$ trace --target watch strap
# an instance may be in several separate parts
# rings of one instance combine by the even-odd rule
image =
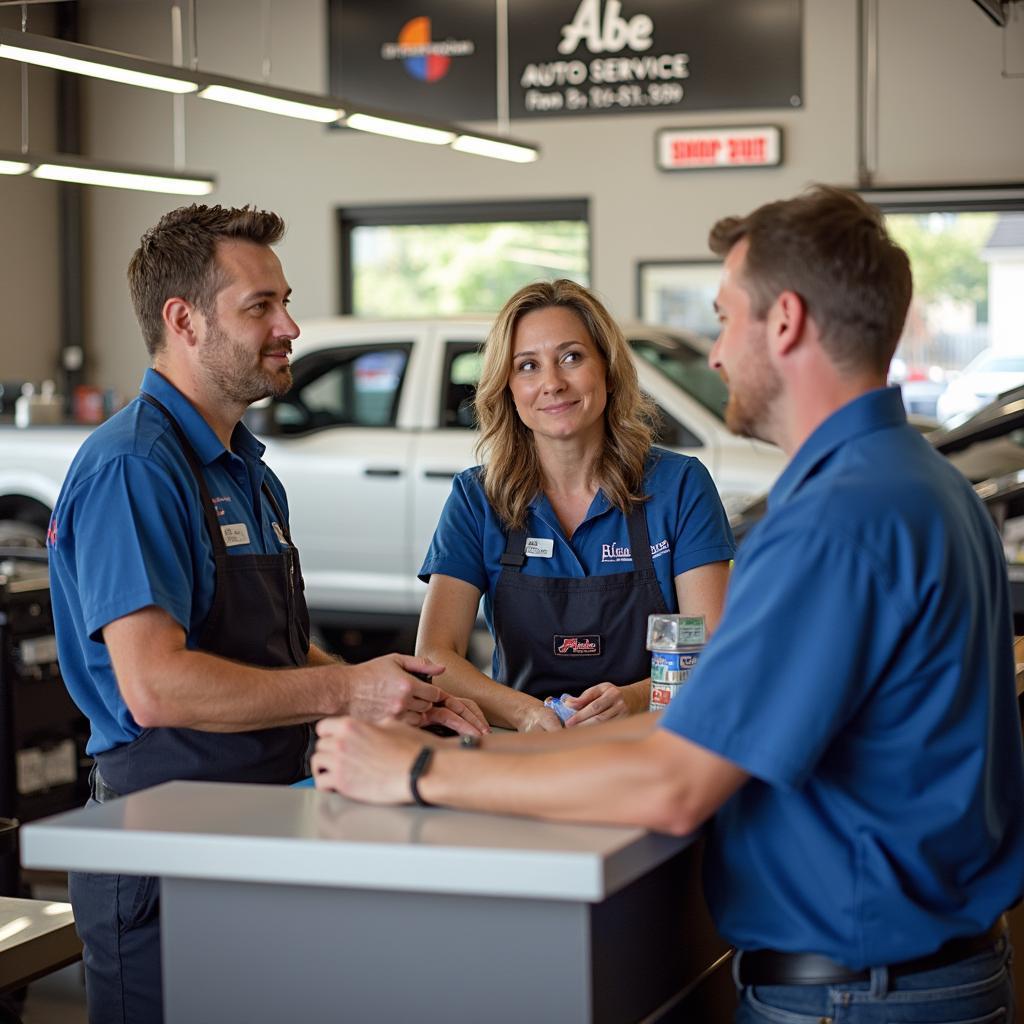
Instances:
[[[434,748],[430,746],[423,746],[411,766],[409,777],[409,784],[412,797],[417,805],[423,807],[435,806],[421,796],[418,786],[418,781],[427,771],[432,761],[434,754]]]

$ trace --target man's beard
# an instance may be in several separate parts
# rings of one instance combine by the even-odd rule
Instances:
[[[730,431],[740,436],[769,441],[769,425],[772,407],[781,389],[781,380],[763,351],[755,348],[758,353],[743,370],[742,376],[748,382],[741,388],[735,387],[726,380],[729,396],[725,411],[725,423]]]
[[[228,400],[247,405],[267,397],[282,397],[292,386],[291,367],[287,363],[274,372],[263,367],[262,358],[272,351],[279,351],[284,347],[291,352],[291,343],[276,340],[261,349],[259,358],[255,359],[250,349],[227,335],[216,321],[210,320],[199,359],[210,381]]]

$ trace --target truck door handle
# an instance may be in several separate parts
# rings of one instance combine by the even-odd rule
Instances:
[[[455,470],[426,470],[423,476],[427,479],[442,479],[449,480],[454,479],[458,472]]]
[[[402,474],[400,469],[391,467],[366,467],[364,470],[364,475],[374,477],[398,477]]]

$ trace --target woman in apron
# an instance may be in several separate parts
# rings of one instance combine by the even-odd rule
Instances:
[[[562,280],[525,286],[504,305],[488,338],[475,404],[484,464],[457,475],[419,576],[429,584],[417,640],[417,653],[445,665],[445,685],[451,693],[476,700],[492,724],[520,730],[562,728],[560,718],[543,703],[544,697],[570,694],[570,727],[648,710],[650,684],[645,622],[652,612],[704,615],[709,631],[715,629],[721,612],[734,545],[725,512],[706,468],[697,460],[652,446],[654,406],[640,391],[626,338],[597,298],[575,282]],[[486,622],[495,640],[492,681],[471,664],[466,653],[482,595]]]

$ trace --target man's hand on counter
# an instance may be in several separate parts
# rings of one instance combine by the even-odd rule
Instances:
[[[440,806],[578,822],[631,825],[682,835],[695,830],[748,779],[747,773],[726,759],[656,726],[656,716],[639,714],[591,729],[563,730],[546,748],[529,752],[534,737],[515,733],[495,739],[496,750],[490,750],[491,737],[484,741],[484,749],[467,751],[398,722],[371,723],[347,717],[326,718],[317,724],[318,740],[311,764],[315,787],[371,804],[412,804],[411,772],[418,765],[417,784],[421,800]],[[426,762],[419,756],[425,745],[436,748]]]
[[[351,798],[377,804],[398,804],[413,803],[408,779],[411,767],[422,746],[442,744],[442,740],[404,724],[392,721],[373,724],[346,716],[322,719],[316,726],[318,738],[311,762],[312,775],[317,789],[337,791]]]

